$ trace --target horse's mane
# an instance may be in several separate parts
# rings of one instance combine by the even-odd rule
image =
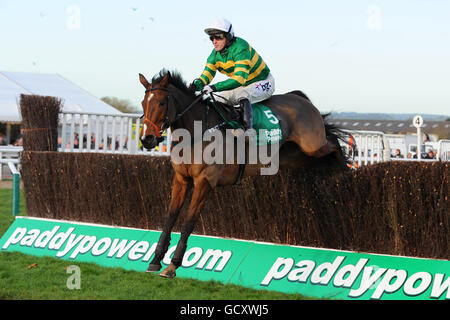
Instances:
[[[164,77],[170,72],[169,83],[190,97],[194,100],[197,98],[196,91],[195,87],[186,84],[179,71],[175,70],[173,71],[169,71],[166,69],[162,69],[159,73],[154,76],[151,81],[153,86],[161,82]],[[224,103],[220,101],[215,101],[215,108],[219,107],[224,114],[228,114],[232,113],[232,116],[235,116],[234,108],[231,108]],[[201,101],[198,103],[206,103]]]
[[[151,81],[153,86],[154,85],[158,83],[169,73],[170,73],[169,83],[171,84],[183,92],[193,97],[195,97],[195,90],[191,88],[187,85],[185,81],[182,77],[179,71],[176,70],[170,71],[166,69],[162,69],[159,73],[154,76]]]

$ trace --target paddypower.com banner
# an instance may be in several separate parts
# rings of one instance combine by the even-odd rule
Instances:
[[[252,288],[302,294],[310,297],[340,299],[450,299],[450,261],[402,257],[280,245],[193,235],[189,238],[188,247],[182,265],[177,271],[177,276],[202,280],[215,280],[224,283],[230,283]],[[144,272],[152,258],[161,232],[153,231],[33,218],[18,217],[0,240],[0,251],[15,251],[38,256],[49,256],[75,262],[90,262],[109,267],[116,267]],[[180,235],[175,233],[172,237],[171,246],[162,263],[168,265]]]

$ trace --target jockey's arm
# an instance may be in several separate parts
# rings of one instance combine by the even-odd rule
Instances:
[[[215,87],[218,92],[223,91],[232,90],[241,86],[245,86],[249,73],[251,69],[250,62],[251,55],[249,50],[242,50],[235,55],[237,56],[233,59],[235,64],[233,72],[229,74],[230,78],[226,80],[216,83]]]
[[[197,91],[201,91],[205,85],[208,85],[213,79],[216,73],[217,69],[216,65],[215,67],[215,62],[212,54],[208,57],[204,70],[201,75],[200,78],[196,79],[193,83],[197,90]]]
[[[242,50],[236,54],[237,55],[230,60],[226,63],[233,62],[234,67],[232,72],[228,74],[230,77],[229,79],[219,82],[214,85],[217,92],[231,90],[245,85],[251,68],[250,64],[251,54],[249,50]],[[193,82],[199,92],[204,86],[209,84],[212,80],[215,75],[217,68],[215,61],[211,61],[209,57],[201,77]]]

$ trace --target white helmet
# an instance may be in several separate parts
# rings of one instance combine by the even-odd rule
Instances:
[[[223,32],[224,33],[231,39],[234,37],[234,30],[232,24],[227,20],[223,18],[220,18],[215,20],[211,23],[209,27],[204,30],[206,34],[210,35]]]

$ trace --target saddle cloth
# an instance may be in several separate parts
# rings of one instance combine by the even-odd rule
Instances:
[[[279,120],[268,107],[261,103],[252,103],[253,115],[253,128],[256,132],[256,137],[255,141],[257,146],[281,142],[283,136]],[[227,127],[234,129],[242,128],[242,113],[239,111],[239,120],[227,120],[223,114],[211,103],[209,106],[216,109],[225,121],[224,122],[209,129],[209,131],[220,130]],[[227,106],[231,109],[233,107]]]
[[[260,103],[252,104],[253,112],[253,127],[256,132],[256,145],[260,145],[271,144],[281,142],[282,138],[283,138],[279,120],[272,112],[268,107]]]

